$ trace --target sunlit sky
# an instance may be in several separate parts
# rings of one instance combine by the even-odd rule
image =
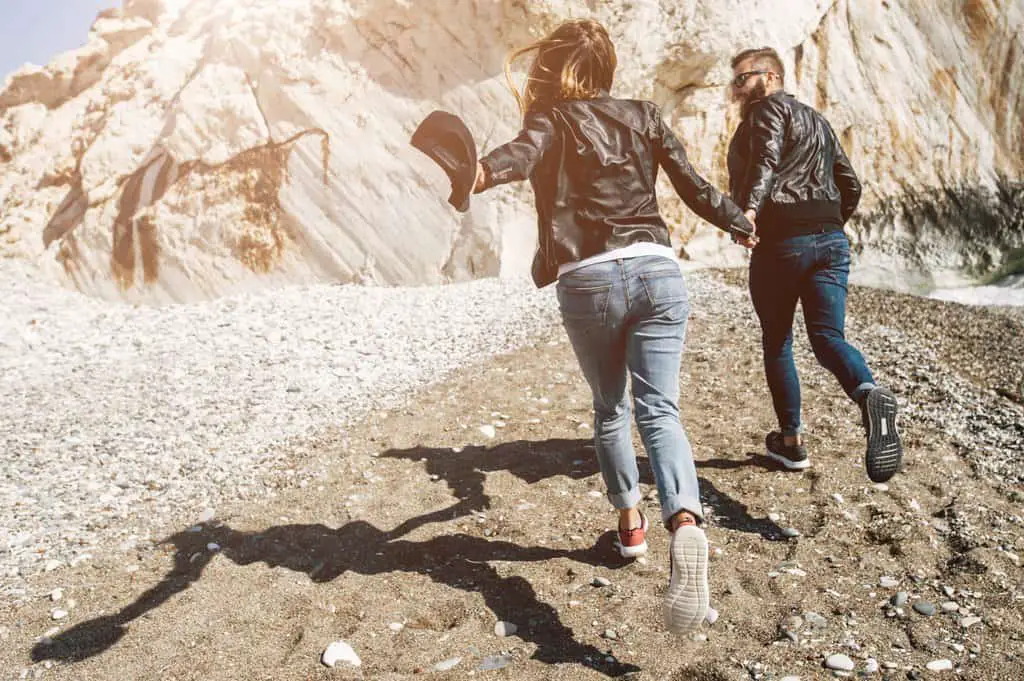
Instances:
[[[0,0],[0,88],[4,77],[27,62],[44,65],[56,54],[85,44],[90,26],[100,10],[121,6],[120,0]]]

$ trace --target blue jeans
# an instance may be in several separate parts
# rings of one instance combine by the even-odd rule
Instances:
[[[781,431],[786,436],[801,432],[801,401],[800,386],[792,351],[792,327],[797,301],[802,303],[807,333],[817,361],[835,376],[848,396],[857,401],[874,386],[874,380],[862,354],[845,340],[845,318],[848,277],[851,263],[849,242],[843,231],[795,236],[771,243],[765,242],[755,248],[751,258],[749,284],[752,301],[761,325],[765,373]]]
[[[636,507],[640,501],[639,474],[630,429],[631,406],[626,387],[630,378],[638,429],[650,461],[659,494],[663,522],[683,509],[702,519],[698,481],[690,445],[679,417],[680,365],[689,309],[687,290],[677,262],[661,256],[642,256],[589,265],[566,274],[558,280],[557,293],[564,326],[593,396],[595,443],[598,460],[611,504],[619,509]]]

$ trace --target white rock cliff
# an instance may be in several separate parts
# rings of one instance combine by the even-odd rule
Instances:
[[[142,302],[187,301],[273,284],[327,281],[426,284],[527,271],[536,233],[528,188],[510,186],[476,199],[470,213],[459,215],[446,203],[447,180],[438,168],[407,143],[416,124],[435,107],[460,114],[486,150],[515,133],[518,115],[502,76],[503,55],[567,18],[589,16],[606,23],[617,45],[620,66],[613,94],[657,100],[688,149],[694,165],[722,188],[726,186],[725,147],[738,118],[725,99],[729,56],[744,47],[772,45],[785,56],[788,90],[828,115],[865,183],[865,197],[849,231],[857,243],[859,277],[917,290],[969,280],[994,270],[1024,244],[1022,172],[1024,93],[1024,2],[1017,0],[638,0],[627,2],[532,0],[127,0],[123,7],[99,15],[85,47],[10,75],[0,95],[0,255],[33,261],[48,277],[96,296]],[[738,261],[740,250],[681,206],[666,184],[661,197],[677,241],[691,256],[716,262]]]

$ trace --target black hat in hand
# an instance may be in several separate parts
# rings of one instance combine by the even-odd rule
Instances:
[[[435,161],[449,177],[452,189],[448,202],[461,212],[466,212],[469,207],[470,196],[476,179],[477,154],[475,143],[469,130],[460,118],[452,114],[440,110],[431,112],[418,127],[411,138],[411,144]]]

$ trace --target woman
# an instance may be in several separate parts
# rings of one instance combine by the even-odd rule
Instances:
[[[589,19],[565,22],[544,39],[511,54],[505,63],[506,76],[524,115],[522,130],[515,139],[491,151],[479,161],[474,191],[479,192],[500,184],[529,179],[534,189],[539,229],[539,245],[532,269],[538,287],[557,281],[557,294],[564,325],[593,396],[596,451],[610,501],[619,512],[619,551],[626,557],[645,553],[648,521],[640,510],[639,475],[630,432],[630,407],[625,380],[630,377],[637,424],[654,473],[665,525],[671,533],[671,581],[664,606],[668,630],[679,633],[698,627],[708,607],[707,552],[698,484],[691,448],[679,419],[679,373],[689,307],[685,283],[669,239],[669,231],[658,210],[654,184],[661,167],[688,208],[750,247],[755,243],[754,228],[735,205],[697,174],[654,103],[614,98],[609,95],[616,66],[615,49],[602,25]],[[536,53],[522,94],[511,79],[511,62],[527,52]]]

